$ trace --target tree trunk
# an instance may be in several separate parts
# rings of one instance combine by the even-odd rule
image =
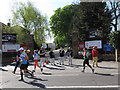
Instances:
[[[119,50],[115,49],[115,59],[117,63],[118,61],[118,51]]]
[[[73,33],[72,37],[73,35],[72,40],[72,44],[73,56],[75,58],[77,58],[78,52],[78,33],[77,32],[73,32]]]

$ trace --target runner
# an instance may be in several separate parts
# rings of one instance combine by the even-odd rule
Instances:
[[[55,55],[52,49],[50,49],[49,56],[50,54],[50,59],[51,65],[55,65]]]
[[[26,65],[27,70],[26,73],[30,74],[33,78],[33,74],[32,71],[28,69],[29,64],[29,60],[28,53],[31,51],[29,50],[24,50],[25,54],[27,57],[27,67]],[[25,75],[26,75],[26,74],[25,73]]]
[[[84,61],[83,62],[83,70],[80,72],[84,72],[85,70],[85,64],[87,64],[91,69],[94,74],[94,70],[89,63],[89,56],[90,54],[86,49],[85,47],[83,50]]]
[[[46,66],[44,65],[45,61],[45,53],[46,55],[44,48],[43,50],[43,46],[42,46],[38,53],[39,53],[40,57],[40,66],[42,67]]]
[[[70,47],[69,47],[66,53],[67,53],[69,61],[68,60],[69,65],[72,65],[72,55],[73,53]]]
[[[33,69],[32,73],[35,72],[36,68],[36,66],[41,69],[41,73],[43,70],[43,68],[40,68],[39,64],[38,66],[38,61],[40,57],[38,54],[38,51],[36,50],[34,50],[34,56],[33,54],[34,62],[35,62],[34,65],[34,71]]]
[[[61,47],[59,51],[60,57],[60,66],[61,64],[64,65],[64,53],[65,53],[62,47]]]
[[[17,59],[15,67],[13,73],[15,74],[16,71],[18,66],[20,65],[20,51],[18,50],[16,58]]]
[[[23,76],[23,69],[25,74],[27,70],[27,56],[25,55],[24,48],[21,47],[19,50],[21,54],[20,57],[21,58],[20,63],[21,63],[20,68],[21,79],[18,81],[24,81]]]
[[[97,58],[97,56],[98,52],[95,48],[94,46],[92,51],[93,63],[93,68],[94,66],[94,62],[96,62],[96,67],[98,67]]]

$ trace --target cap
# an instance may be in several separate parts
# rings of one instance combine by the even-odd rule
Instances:
[[[30,51],[28,48],[27,52],[29,53]]]
[[[20,51],[24,51],[24,48],[22,47],[18,50]]]

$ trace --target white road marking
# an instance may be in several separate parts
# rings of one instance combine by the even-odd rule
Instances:
[[[107,86],[46,86],[46,88],[116,88],[120,87],[120,86],[116,85],[109,85]]]
[[[120,73],[111,73],[111,75],[118,75]]]

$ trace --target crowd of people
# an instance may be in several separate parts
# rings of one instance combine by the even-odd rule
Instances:
[[[24,81],[23,76],[24,75],[26,76],[28,74],[32,76],[30,77],[33,77],[36,70],[36,67],[38,67],[42,73],[43,69],[44,66],[45,68],[45,62],[47,65],[49,61],[51,65],[56,65],[55,62],[55,56],[56,58],[54,51],[51,49],[50,48],[49,55],[49,60],[47,56],[46,58],[46,53],[43,47],[43,46],[39,49],[41,50],[34,50],[33,58],[34,62],[34,68],[33,70],[29,70],[28,67],[30,62],[29,61],[28,52],[29,54],[30,50],[24,50],[24,48],[22,47],[18,50],[16,58],[17,59],[16,62],[15,69],[14,67],[13,73],[15,74],[17,68],[20,64],[20,71],[21,79],[18,81]],[[91,69],[94,74],[94,68],[93,70],[94,64],[96,61],[96,65],[98,68],[97,60],[97,56],[98,52],[95,48],[94,46],[92,52],[93,60],[93,68],[89,63],[89,58],[90,54],[85,47],[83,50],[83,53],[82,54],[84,58],[83,65],[83,70],[80,72],[85,72],[85,64],[87,64]],[[72,60],[73,52],[70,46],[66,51],[61,47],[59,51],[60,60],[59,63],[60,65],[64,65],[64,58],[65,60],[64,56],[67,56],[68,60],[68,64],[71,65],[72,65]],[[40,61],[40,64],[37,63]]]

